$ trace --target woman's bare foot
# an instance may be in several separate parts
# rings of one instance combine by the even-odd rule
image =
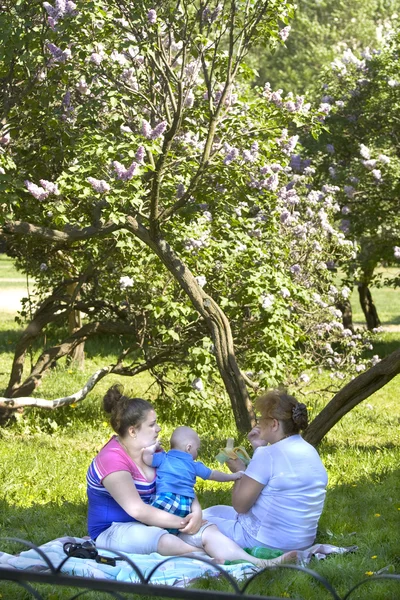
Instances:
[[[297,551],[289,551],[276,558],[272,559],[258,559],[256,564],[260,567],[268,567],[281,564],[290,563],[296,563],[298,560],[298,555]]]

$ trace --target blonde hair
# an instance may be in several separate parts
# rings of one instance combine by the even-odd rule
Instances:
[[[308,424],[308,417],[306,405],[297,401],[294,397],[281,390],[270,390],[256,400],[255,405],[256,410],[261,413],[262,418],[276,419],[281,422],[284,433],[288,435],[298,433],[306,428]]]

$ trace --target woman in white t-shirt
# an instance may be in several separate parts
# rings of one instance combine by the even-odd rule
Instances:
[[[244,477],[236,481],[232,493],[232,506],[214,506],[203,511],[203,517],[218,526],[219,530],[242,547],[261,546],[285,551],[306,549],[314,543],[318,522],[323,508],[327,483],[327,473],[316,450],[301,437],[299,432],[307,427],[308,421],[306,405],[299,403],[294,397],[277,390],[268,392],[256,400],[256,409],[260,414],[257,426],[253,428],[248,437],[254,451],[253,457],[247,468],[239,459],[228,461],[228,466],[234,472],[245,469]]]

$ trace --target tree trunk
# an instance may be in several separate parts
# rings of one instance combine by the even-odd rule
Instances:
[[[400,349],[387,356],[377,364],[351,381],[340,390],[324,408],[310,424],[304,433],[304,439],[314,446],[318,444],[330,429],[346,414],[365,399],[384,386],[393,378],[400,373]]]
[[[361,283],[358,287],[359,297],[361,306],[364,313],[367,325],[368,331],[379,327],[380,323],[376,307],[372,299],[371,293],[367,284]]]
[[[350,300],[346,299],[342,301],[337,303],[336,306],[342,313],[342,322],[345,329],[350,329],[354,333],[354,327],[353,323],[352,310]]]
[[[83,369],[84,367],[84,349],[85,345],[83,341],[82,343],[75,346],[69,353],[67,357],[67,363],[74,363],[78,368]],[[71,336],[82,327],[82,323],[81,312],[74,309],[68,314],[68,330],[69,336]],[[79,292],[77,295],[76,290],[79,284],[74,283],[67,286],[67,293],[70,295],[72,303],[79,299]]]
[[[167,242],[161,238],[144,240],[145,242],[153,248],[163,263],[182,287],[196,309],[205,320],[214,343],[216,360],[219,371],[229,397],[238,431],[243,434],[248,432],[255,425],[255,418],[247,387],[236,360],[232,335],[229,321],[224,313],[214,300],[203,291],[190,271],[174,252]]]

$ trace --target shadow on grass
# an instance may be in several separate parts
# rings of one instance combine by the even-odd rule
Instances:
[[[0,500],[0,538],[11,537],[27,540],[39,546],[55,538],[66,536],[82,537],[87,535],[86,523],[87,507],[86,503],[76,504],[66,502],[59,504],[54,503],[40,504],[34,504],[29,507],[22,507],[11,505],[4,500]],[[18,553],[25,549],[20,543],[1,540],[0,545],[0,550],[12,554]]]

